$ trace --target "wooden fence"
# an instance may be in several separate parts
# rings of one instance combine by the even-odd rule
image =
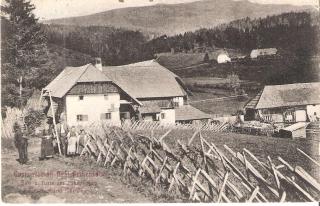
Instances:
[[[166,139],[171,129],[156,137],[152,131],[150,135],[135,133],[118,128],[99,126],[93,126],[85,129],[88,134],[88,140],[81,155],[95,158],[97,164],[105,168],[116,167],[121,168],[123,177],[135,177],[149,181],[157,188],[161,187],[169,193],[175,193],[187,201],[204,202],[274,202],[297,201],[320,201],[320,183],[300,166],[293,166],[280,157],[275,161],[268,156],[267,162],[260,161],[255,155],[245,148],[241,151],[234,151],[226,145],[222,148],[218,148],[214,143],[207,140],[202,135],[201,131],[195,131],[186,142],[177,141],[169,146]]]
[[[127,130],[135,130],[133,131],[141,130],[158,130],[179,129],[188,129],[192,130],[211,131],[220,132],[227,131],[231,128],[231,124],[227,122],[216,123],[210,122],[212,123],[207,123],[187,124],[183,124],[177,123],[173,124],[169,124],[153,121],[135,121],[132,123],[125,123],[122,125],[122,129]]]

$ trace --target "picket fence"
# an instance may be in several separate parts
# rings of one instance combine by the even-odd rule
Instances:
[[[185,124],[177,123],[173,124],[157,122],[153,121],[133,121],[135,122],[124,123],[121,127],[122,129],[127,130],[157,130],[178,129],[188,129],[193,130],[210,131],[219,132],[228,131],[228,129],[230,129],[232,125],[230,123],[226,122],[212,123],[214,122],[208,123],[187,124]]]

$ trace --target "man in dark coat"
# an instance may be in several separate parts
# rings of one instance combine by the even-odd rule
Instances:
[[[15,146],[18,150],[19,155],[19,159],[18,160],[20,164],[26,164],[28,160],[27,150],[28,144],[28,139],[24,137],[24,135],[18,123],[16,122],[14,125],[14,140]]]
[[[67,155],[67,149],[68,145],[67,138],[68,129],[67,125],[65,121],[64,113],[63,112],[60,116],[59,121],[56,125],[57,126],[57,130],[59,137],[61,149],[62,154],[65,156]]]

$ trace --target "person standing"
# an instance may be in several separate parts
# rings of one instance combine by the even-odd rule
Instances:
[[[27,152],[28,140],[28,139],[24,137],[23,133],[18,123],[16,121],[13,128],[14,132],[14,143],[16,148],[18,149],[19,159],[16,160],[21,164],[26,164],[28,160]]]
[[[74,156],[76,154],[77,150],[78,135],[76,131],[76,129],[73,125],[70,131],[67,136],[68,141],[68,145],[67,154],[71,156]]]
[[[67,155],[67,126],[63,123],[65,122],[60,122],[56,124],[60,142],[60,146],[62,154],[65,156]]]
[[[39,158],[40,161],[45,159],[52,158],[54,154],[53,140],[52,131],[52,130],[48,124],[45,129],[44,128],[42,137],[41,146],[41,154]]]
[[[79,138],[78,140],[77,153],[78,154],[80,155],[85,146],[85,145],[87,141],[87,136],[84,130],[82,129],[81,128]]]

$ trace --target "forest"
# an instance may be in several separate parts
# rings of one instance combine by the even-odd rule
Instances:
[[[254,19],[246,18],[238,20],[209,29],[205,28],[192,32],[171,36],[164,35],[148,41],[142,32],[110,27],[91,26],[87,27],[56,25],[43,25],[45,29],[47,38],[49,43],[57,44],[67,48],[94,56],[100,56],[106,65],[117,65],[135,62],[153,58],[155,53],[168,52],[173,48],[178,52],[187,51],[192,51],[196,46],[205,47],[229,48],[238,49],[248,52],[256,48],[266,48],[273,47],[285,50],[290,51],[299,56],[307,56],[317,54],[319,51],[320,33],[318,17],[316,13],[302,12],[292,12],[262,18]]]
[[[245,52],[248,52],[256,48],[268,48],[273,47],[286,50],[291,51],[299,55],[313,55],[319,53],[319,42],[320,36],[319,17],[317,13],[301,12],[291,12],[279,15],[269,16],[265,18],[252,19],[246,18],[230,22],[230,23],[221,25],[211,29],[201,29],[194,32],[188,32],[171,37],[163,36],[148,42],[148,47],[153,53],[164,52],[169,52],[171,47],[177,51],[191,51],[196,46],[226,48],[240,49]]]

